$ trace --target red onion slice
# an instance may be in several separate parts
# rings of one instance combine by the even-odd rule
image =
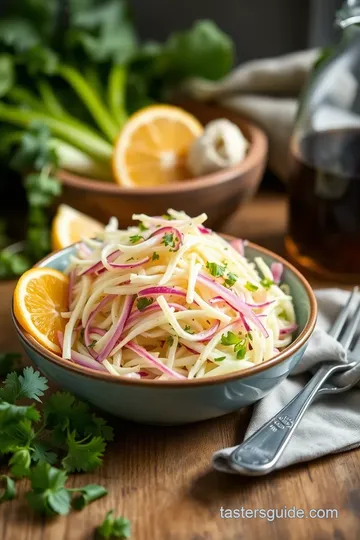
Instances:
[[[71,360],[75,363],[84,367],[103,372],[108,370],[101,364],[96,361],[77,352],[78,351],[71,350]],[[61,350],[63,347],[63,335],[62,331],[57,333],[59,343]]]
[[[104,266],[102,261],[100,260],[81,273],[79,276],[92,274],[104,269]],[[117,250],[108,255],[107,259],[108,263],[110,263],[116,259],[121,253],[119,250]]]
[[[218,329],[221,322],[217,321],[216,322],[213,326],[194,335],[192,336],[197,338],[195,342],[200,342],[209,341],[214,335]]]
[[[198,229],[201,234],[211,234],[212,232],[212,230],[205,227],[201,225],[200,226],[199,224]]]
[[[183,375],[179,374],[170,368],[165,365],[154,356],[150,353],[144,348],[138,345],[131,341],[124,346],[137,354],[141,357],[148,360],[150,362],[157,368],[164,373],[174,378],[179,379],[187,379]]]
[[[137,296],[139,297],[159,295],[175,295],[180,296],[186,298],[187,293],[183,290],[174,288],[175,287],[159,286],[156,286],[152,287],[148,287],[138,292]]]
[[[133,296],[127,295],[125,299],[122,312],[116,325],[112,335],[108,342],[100,352],[97,357],[97,361],[101,362],[107,358],[115,346],[121,335],[131,311],[133,303]]]
[[[293,333],[296,329],[297,331],[298,325],[294,323],[284,328],[280,329],[280,335],[282,336],[287,335]]]
[[[223,298],[234,309],[238,312],[241,313],[256,326],[265,337],[268,337],[268,333],[266,329],[258,318],[254,313],[250,307],[244,302],[230,291],[220,284],[212,280],[204,275],[200,273],[198,276],[197,281],[205,285]]]
[[[281,263],[276,262],[271,264],[271,270],[273,277],[273,281],[277,284],[279,284],[281,280],[284,268],[282,263]]]
[[[86,322],[84,332],[84,342],[86,347],[89,347],[91,340],[89,335],[90,331],[90,328],[91,324],[96,316],[108,303],[114,299],[116,295],[107,295],[100,301],[98,305],[90,314]]]
[[[138,310],[134,311],[129,317],[125,326],[124,331],[126,331],[145,315],[146,315],[152,312],[156,312],[161,311],[161,307],[157,303],[149,306],[140,311]],[[173,308],[177,311],[183,311],[187,309],[186,307],[176,303],[169,303],[168,305]]]
[[[127,263],[119,264],[108,261],[110,266],[115,269],[129,269],[144,265],[145,264],[150,260],[150,257],[146,257],[138,261],[135,261]],[[106,267],[104,267],[96,272],[99,275],[106,271]]]
[[[230,244],[240,255],[244,257],[245,255],[245,249],[244,251],[245,244],[244,240],[240,239],[235,239],[231,241]]]

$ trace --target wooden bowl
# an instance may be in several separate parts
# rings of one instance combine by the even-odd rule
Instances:
[[[121,187],[115,184],[79,176],[64,170],[57,172],[63,186],[62,202],[67,204],[105,223],[112,215],[117,217],[121,228],[127,227],[131,222],[132,213],[145,213],[151,215],[161,215],[171,208],[184,211],[192,216],[205,212],[208,216],[207,226],[220,229],[225,220],[245,201],[252,197],[261,181],[266,162],[268,144],[266,135],[261,129],[236,113],[222,107],[194,102],[180,103],[185,109],[192,113],[204,124],[216,118],[226,117],[238,125],[250,143],[246,158],[236,166],[225,170],[179,183],[151,188],[134,189]]]

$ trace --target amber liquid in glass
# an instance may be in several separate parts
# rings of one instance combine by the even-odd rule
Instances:
[[[291,175],[289,181],[289,194],[290,198],[288,234],[285,241],[288,254],[299,266],[310,270],[320,276],[355,284],[360,278],[360,128],[314,133],[308,135],[292,147]]]

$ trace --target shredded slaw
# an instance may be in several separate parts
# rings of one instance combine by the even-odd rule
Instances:
[[[112,218],[100,239],[82,240],[66,271],[69,276],[69,310],[61,315],[68,320],[63,334],[58,335],[63,358],[86,367],[109,372],[115,375],[149,380],[168,379],[182,380],[218,376],[245,369],[268,360],[291,343],[297,327],[292,299],[288,291],[280,286],[283,270],[281,263],[275,263],[270,268],[260,256],[250,263],[245,257],[246,243],[240,239],[230,243],[204,226],[206,214],[192,218],[182,212],[170,210],[166,216],[133,215],[133,219],[140,223],[126,230],[118,230],[117,220]]]

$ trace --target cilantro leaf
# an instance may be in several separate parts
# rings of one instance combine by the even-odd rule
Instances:
[[[207,262],[206,267],[209,271],[211,275],[215,277],[219,277],[223,276],[226,270],[226,266],[224,265],[218,265],[217,263],[211,262]]]
[[[12,456],[9,461],[10,471],[12,475],[19,478],[24,476],[28,476],[30,471],[31,459],[30,452],[28,448],[24,448],[16,451]]]
[[[172,346],[174,342],[174,340],[173,336],[169,335],[166,339],[167,344],[170,346]]]
[[[14,371],[16,365],[21,358],[21,355],[17,353],[0,353],[0,377],[3,376],[7,375],[9,372]],[[1,278],[1,274],[0,272],[0,276]]]
[[[194,332],[189,325],[185,325],[184,330],[186,332],[190,334],[194,334]]]
[[[140,297],[142,298],[138,298],[136,302],[137,306],[137,310],[142,311],[147,307],[153,303],[153,298]]]
[[[57,460],[57,456],[55,452],[50,451],[48,444],[44,441],[40,441],[36,440],[32,442],[32,446],[33,452],[31,457],[34,462],[45,462],[51,465],[55,464]]]
[[[236,345],[239,341],[239,337],[235,334],[232,332],[230,331],[226,333],[228,334],[223,334],[221,337],[221,344],[225,345],[226,346]]]
[[[49,516],[58,515],[64,515],[69,514],[71,502],[71,496],[69,492],[65,487],[67,476],[66,472],[53,467],[46,463],[38,463],[31,471],[29,476],[32,490],[27,493],[26,497],[30,506],[36,511]]]
[[[114,518],[113,513],[115,512],[111,509],[106,515],[104,520],[101,525],[97,529],[98,534],[103,538],[108,539],[113,537],[117,538],[126,539],[130,538],[131,534],[131,530],[130,521],[124,517]]]
[[[25,419],[5,425],[4,429],[0,425],[0,454],[3,453],[16,452],[20,448],[30,448],[32,445],[35,437],[35,433],[32,426],[32,421]]]
[[[75,491],[81,494],[73,499],[73,507],[77,510],[82,510],[86,506],[92,502],[104,496],[108,493],[104,486],[94,484],[90,484],[80,488],[76,488],[68,491]]]
[[[255,285],[248,281],[247,283],[246,281],[245,287],[248,291],[253,292],[258,290],[258,286]]]
[[[37,401],[41,401],[39,397],[44,395],[44,391],[48,389],[47,379],[41,376],[40,372],[36,371],[31,367],[24,367],[22,375],[19,375],[15,372],[10,373],[5,380],[3,388],[0,389],[0,398],[8,402],[13,403],[17,400],[23,398],[35,399]]]
[[[141,240],[144,240],[143,236],[139,235],[131,235],[129,239],[132,244],[135,244]]]
[[[158,253],[157,252],[153,252],[152,257],[152,261],[160,260],[158,259],[160,258]]]
[[[15,483],[10,477],[5,475],[1,475],[0,478],[0,503],[14,499],[16,495],[16,490]]]
[[[49,429],[54,429],[53,435],[59,444],[65,443],[67,431],[76,431],[81,438],[89,434],[96,435],[102,437],[108,441],[113,439],[113,429],[107,425],[105,420],[91,413],[87,404],[77,399],[72,395],[66,392],[56,392],[48,399],[44,405],[44,412],[46,424]]]
[[[225,285],[228,287],[232,287],[236,282],[238,278],[238,277],[235,273],[229,272],[225,280]]]
[[[241,360],[245,358],[247,350],[247,344],[245,339],[238,341],[238,345],[237,343],[234,348],[234,352],[236,353],[236,358],[239,360]]]
[[[274,281],[267,278],[263,278],[260,283],[265,289],[269,289],[273,284],[274,286]]]
[[[5,402],[6,401],[0,401],[0,429],[4,429],[9,424],[16,421],[26,419],[26,418],[35,422],[39,421],[40,417],[40,413],[37,411],[33,405],[29,406],[19,406]]]
[[[167,247],[169,246],[174,248],[175,247],[174,234],[175,233],[165,233],[163,237],[161,243],[165,245],[165,247]]]
[[[226,356],[222,356],[222,357],[215,358],[214,361],[216,362],[220,362],[226,359]]]
[[[76,440],[76,432],[68,433],[66,442],[68,451],[62,462],[63,467],[68,471],[83,471],[87,472],[92,470],[102,463],[103,454],[106,444],[103,438],[97,436],[89,437],[89,436],[82,440]]]

